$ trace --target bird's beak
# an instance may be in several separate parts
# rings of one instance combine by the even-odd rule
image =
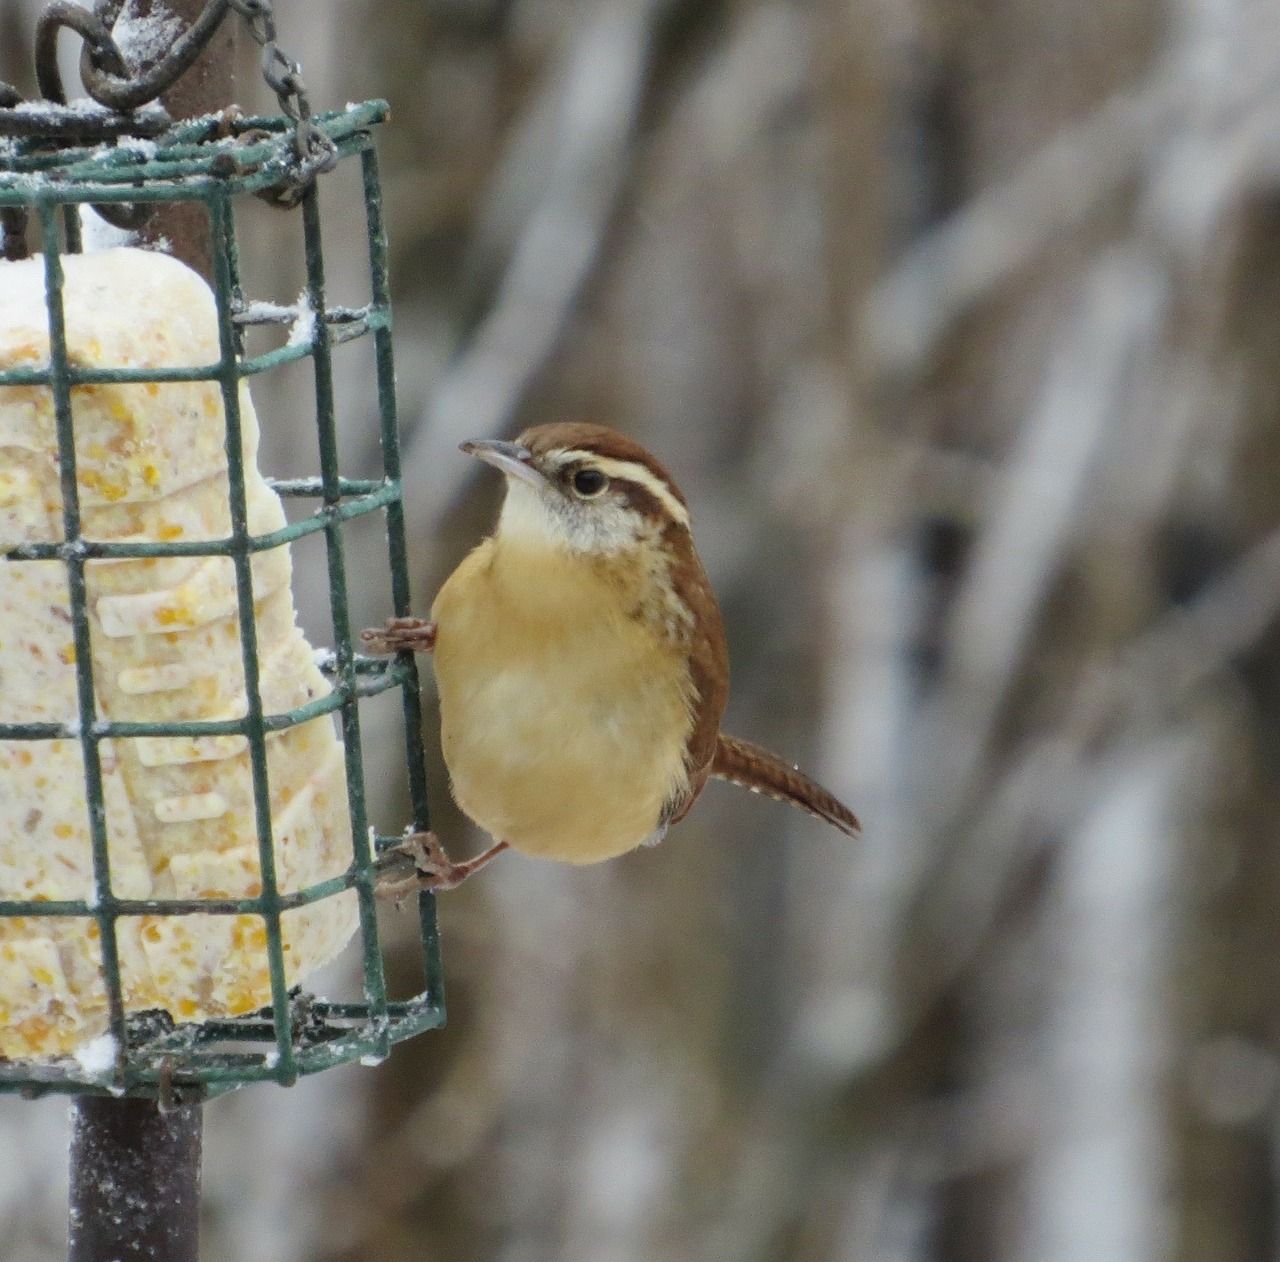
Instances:
[[[526,448],[515,443],[498,440],[475,440],[463,442],[459,447],[462,452],[472,455],[496,468],[506,475],[518,478],[536,486],[545,485],[545,478],[532,464],[532,453]]]

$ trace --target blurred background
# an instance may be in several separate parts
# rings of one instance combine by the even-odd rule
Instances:
[[[662,846],[593,869],[558,868],[511,855],[440,902],[451,1019],[383,1064],[235,1094],[207,1108],[204,1256],[211,1262],[1139,1262],[1252,1262],[1279,1257],[1280,943],[1280,8],[1251,0],[277,0],[282,46],[302,59],[318,109],[379,95],[394,109],[380,142],[393,251],[399,380],[418,606],[492,521],[499,488],[455,444],[553,419],[604,420],[660,454],[693,504],[698,543],[726,610],[735,673],[728,728],[802,761],[856,808],[866,828],[856,844],[764,799],[716,786]],[[42,1262],[65,1252],[65,1103],[0,1101],[0,1256]],[[287,379],[255,387],[269,474],[314,469],[310,404]],[[266,209],[245,217],[246,266],[265,298],[290,299],[300,286],[296,224]],[[370,787],[383,831],[407,819],[393,715],[369,716]],[[374,441],[370,366],[352,351],[339,387],[345,458],[357,477]],[[358,197],[325,192],[334,289],[360,276]],[[35,0],[0,0],[0,76],[27,87]],[[322,557],[299,548],[298,599],[314,641],[325,640]],[[435,823],[451,852],[477,848],[433,758]],[[356,604],[365,625],[386,615],[376,531]],[[412,912],[385,917],[392,966],[411,955]],[[269,106],[244,38],[241,102]]]

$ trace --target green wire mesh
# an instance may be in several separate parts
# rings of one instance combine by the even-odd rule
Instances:
[[[344,158],[360,159],[373,300],[358,309],[327,306],[319,199],[314,184],[301,200],[308,304],[316,319],[310,339],[247,357],[238,314],[246,310],[234,221],[237,198],[273,187],[289,170],[293,123],[284,117],[238,119],[231,131],[210,118],[180,125],[156,143],[52,151],[33,142],[0,140],[0,209],[27,210],[41,226],[50,339],[50,365],[0,370],[0,386],[48,386],[54,397],[65,542],[28,544],[4,554],[0,564],[59,559],[67,569],[76,658],[78,723],[0,723],[0,741],[79,740],[83,755],[96,896],[92,902],[0,900],[0,917],[74,916],[98,923],[116,1063],[103,1073],[89,1072],[72,1057],[0,1063],[0,1091],[173,1095],[181,1099],[207,1097],[253,1080],[285,1083],[343,1062],[382,1059],[397,1042],[444,1023],[444,1008],[434,898],[418,898],[426,988],[408,1001],[389,1000],[375,916],[375,859],[401,839],[373,835],[368,824],[360,730],[360,700],[397,688],[401,692],[409,794],[415,830],[428,828],[417,670],[408,653],[391,660],[363,658],[353,648],[343,536],[344,523],[372,512],[385,517],[393,612],[406,616],[410,606],[394,384],[386,240],[371,127],[386,118],[386,103],[372,101],[314,119]],[[89,560],[230,556],[234,565],[247,710],[244,718],[196,722],[118,722],[98,718],[95,696],[84,568]],[[201,202],[210,216],[221,355],[218,362],[193,368],[123,369],[79,367],[68,361],[63,311],[59,221],[67,250],[79,250],[79,204]],[[246,898],[124,899],[112,893],[99,744],[105,738],[244,736],[249,743],[262,893]],[[72,389],[90,384],[217,381],[225,410],[231,529],[227,539],[195,542],[100,542],[82,538],[72,414]],[[193,914],[259,916],[265,924],[272,1005],[254,1014],[177,1024],[163,1011],[125,1013],[116,926],[121,917]],[[338,714],[344,748],[354,858],[345,874],[284,895],[279,891],[269,794],[266,736],[331,712]],[[263,713],[250,557],[317,532],[324,534],[335,649],[325,669],[333,692],[287,712]],[[308,356],[313,360],[320,475],[270,483],[280,496],[318,498],[314,514],[265,535],[248,531],[238,386],[241,380]],[[352,889],[357,892],[364,1001],[331,1003],[286,985],[280,914]],[[346,479],[339,468],[332,372],[333,345],[367,335],[374,342],[383,478]]]

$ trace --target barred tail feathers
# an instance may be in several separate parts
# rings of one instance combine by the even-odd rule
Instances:
[[[856,836],[862,829],[857,817],[837,798],[815,781],[762,746],[720,733],[711,770],[714,776],[799,808],[850,836]]]

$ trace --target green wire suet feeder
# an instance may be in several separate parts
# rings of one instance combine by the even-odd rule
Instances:
[[[94,10],[52,5],[37,40],[46,102],[24,103],[0,84],[0,216],[7,259],[19,259],[38,235],[33,260],[0,264],[38,274],[44,333],[33,352],[5,354],[5,315],[0,312],[0,531],[0,577],[11,593],[59,588],[62,606],[30,609],[29,639],[40,639],[47,687],[23,689],[14,674],[34,667],[0,642],[0,796],[15,783],[34,802],[0,845],[0,895],[0,1026],[11,1031],[0,1091],[153,1098],[182,1106],[264,1078],[285,1084],[342,1062],[382,1059],[395,1043],[444,1022],[433,898],[419,898],[425,989],[407,1001],[389,999],[374,914],[378,857],[401,839],[374,835],[367,816],[360,716],[362,700],[395,689],[401,694],[412,829],[428,828],[416,667],[406,654],[391,662],[359,656],[352,639],[343,530],[368,513],[384,518],[393,611],[410,613],[384,229],[372,129],[387,116],[380,101],[312,117],[296,67],[276,50],[269,6],[258,0],[212,0],[162,62],[132,83],[110,33],[121,4],[100,1]],[[109,363],[113,344],[80,309],[113,266],[79,253],[81,206],[128,226],[173,203],[197,204],[207,216],[212,263],[207,356],[180,344],[169,359],[147,357],[145,319],[133,307],[152,281],[140,276],[105,319],[128,325],[137,353]],[[232,9],[248,20],[285,113],[246,118],[233,111],[176,122],[154,103]],[[246,382],[302,358],[313,362],[319,467],[314,475],[264,482],[253,461],[253,418]],[[305,254],[306,289],[292,310],[255,302],[237,250],[236,209],[251,194],[299,210]],[[317,175],[344,161],[360,164],[372,300],[356,308],[328,304]],[[350,479],[339,466],[332,370],[333,346],[357,338],[373,339],[383,476]],[[324,537],[334,644],[291,674],[259,651],[299,658],[287,581],[276,624],[264,607],[288,571],[288,545],[315,532]],[[301,924],[325,924],[316,959],[332,954],[346,916],[361,948],[363,1000],[325,1002],[306,993]],[[342,820],[328,831],[327,869],[310,875],[289,829],[324,831],[315,802],[286,819],[287,765],[314,756],[298,780],[318,793],[337,787]],[[85,38],[84,82],[109,104],[63,106],[50,52],[63,25]],[[212,625],[223,618],[235,636],[234,679],[212,670]],[[245,328],[266,321],[289,327],[287,343],[249,355]],[[28,856],[59,856],[70,875],[52,892],[41,889]],[[229,980],[226,961],[257,952],[261,975]],[[201,500],[176,526],[153,506],[184,498]],[[179,713],[203,662],[207,704]],[[52,487],[48,530],[26,510]],[[200,284],[180,263],[165,259],[177,289]],[[315,507],[286,525],[276,498]],[[295,747],[328,743],[337,753],[333,764]],[[223,962],[195,959],[210,941],[226,944]],[[74,703],[71,713],[48,715],[61,686]],[[43,978],[67,994],[40,1007]],[[184,1004],[183,960],[200,974]],[[61,621],[65,644],[33,631]],[[74,763],[83,785],[47,773]],[[196,607],[175,613],[172,594],[181,589]],[[25,994],[4,995],[5,979],[21,976]],[[158,839],[169,827],[180,839],[167,850]],[[222,486],[226,503],[210,508],[213,486]],[[166,425],[192,424],[179,442]],[[0,826],[16,815],[0,798]],[[199,496],[181,483],[200,474]],[[227,821],[247,817],[247,837]],[[77,976],[92,959],[97,977]],[[242,889],[226,872],[246,872]]]

